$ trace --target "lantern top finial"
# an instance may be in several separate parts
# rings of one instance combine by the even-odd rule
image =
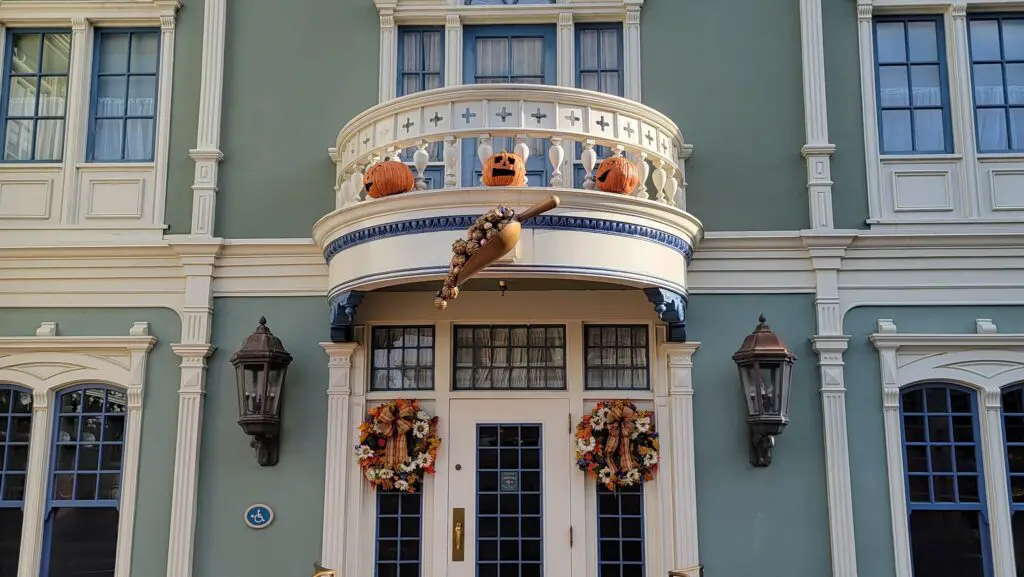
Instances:
[[[260,316],[259,325],[253,333],[246,337],[240,350],[232,356],[232,364],[241,361],[249,361],[267,359],[287,364],[291,362],[292,358],[283,345],[282,341],[269,330],[265,316]]]
[[[266,324],[267,322],[265,316],[261,316],[259,320],[260,329],[261,328],[266,328]]]
[[[763,324],[766,323],[766,319],[763,313],[760,313],[759,318],[759,324]]]
[[[746,337],[741,347],[733,357],[734,361],[740,362],[753,360],[759,358],[779,358],[795,360],[795,356],[767,323],[763,312],[758,319],[758,324],[752,333]]]

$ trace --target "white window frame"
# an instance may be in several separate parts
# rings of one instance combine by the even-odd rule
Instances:
[[[160,240],[164,233],[176,10],[181,6],[181,0],[20,0],[16,2],[0,2],[0,51],[4,50],[8,30],[19,28],[65,28],[71,31],[72,43],[64,134],[64,153],[61,162],[38,162],[0,163],[0,184],[15,193],[7,214],[0,213],[0,244],[50,244],[67,240],[106,241],[116,238]],[[153,160],[148,162],[86,162],[87,151],[95,29],[100,28],[154,27],[160,30],[160,43],[156,121]]]
[[[887,232],[925,231],[952,227],[964,231],[1024,230],[1024,193],[1018,184],[1024,179],[1024,153],[979,154],[977,150],[968,30],[968,12],[1020,12],[1024,6],[1020,0],[858,0],[858,17],[862,102],[869,208],[869,226]],[[950,116],[953,150],[948,154],[913,154],[881,155],[879,140],[880,125],[877,113],[874,38],[874,15],[941,15],[945,42]]]
[[[895,577],[913,577],[902,439],[903,433],[900,412],[900,398],[903,388],[924,382],[942,382],[962,385],[976,392],[978,397],[979,447],[982,452],[983,478],[985,486],[994,577],[1016,577],[1001,408],[1003,387],[1024,381],[1024,334],[999,334],[991,319],[976,319],[976,334],[933,334],[899,333],[892,319],[878,319],[877,332],[869,337],[879,354],[882,388],[886,450],[895,560]]]

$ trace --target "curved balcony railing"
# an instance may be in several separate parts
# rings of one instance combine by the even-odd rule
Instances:
[[[500,137],[514,139],[514,151],[526,160],[536,153],[530,143],[544,142],[547,179],[551,188],[573,188],[573,171],[577,161],[583,170],[582,189],[594,190],[594,170],[599,161],[597,147],[604,147],[610,155],[626,155],[638,168],[641,183],[631,192],[634,197],[685,209],[685,177],[683,161],[691,152],[677,126],[666,116],[635,101],[580,89],[539,85],[509,84],[488,84],[446,87],[402,97],[368,109],[345,125],[330,153],[337,172],[336,208],[367,201],[363,184],[363,173],[373,164],[384,159],[411,160],[418,190],[428,189],[426,173],[428,166],[443,174],[443,189],[478,187],[480,183],[463,175],[477,172],[463,170],[463,163],[475,163],[474,170],[481,171],[483,161],[494,152],[493,140]],[[475,146],[475,155],[462,154],[462,146]],[[439,142],[444,154],[432,154],[437,148]]]

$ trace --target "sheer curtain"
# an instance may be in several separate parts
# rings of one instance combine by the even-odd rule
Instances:
[[[91,161],[143,161],[152,160],[155,127],[159,38],[157,32],[105,32],[100,35],[98,44],[99,56],[97,63],[94,91]]]
[[[443,87],[443,74],[442,69],[444,45],[442,32],[430,30],[403,31],[400,67],[401,75],[398,88],[399,96],[409,95],[421,91]],[[432,142],[427,147],[430,164],[443,163],[443,142]],[[443,184],[443,169],[425,170],[425,177],[430,181],[427,188],[440,188]],[[417,147],[408,147],[401,153],[401,158],[404,162],[411,163]]]
[[[536,37],[513,38],[503,37],[494,38],[477,38],[476,43],[476,62],[475,79],[477,84],[503,83],[544,84],[544,39]],[[513,151],[515,144],[514,139],[509,137],[494,137],[491,146],[496,153],[502,150]],[[527,138],[526,143],[530,150],[531,158],[544,154],[544,141],[540,138]]]
[[[1024,151],[1024,19],[996,19],[984,17],[970,21],[970,38],[978,144],[979,152]]]
[[[12,34],[12,50],[9,71],[9,98],[5,131],[4,160],[61,160],[63,151],[64,121],[68,91],[68,77],[70,53],[70,34],[44,34]]]

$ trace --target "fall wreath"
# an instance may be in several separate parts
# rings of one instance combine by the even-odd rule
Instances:
[[[425,475],[435,473],[434,465],[441,441],[437,434],[437,418],[420,409],[419,402],[415,400],[396,399],[382,404],[369,410],[367,417],[359,426],[360,444],[356,446],[356,456],[366,478],[373,486],[388,490],[414,492]]]
[[[577,426],[575,435],[577,467],[612,491],[621,486],[632,486],[654,478],[659,462],[659,439],[655,430],[651,411],[639,409],[629,400],[616,400],[597,403],[590,415],[585,415]]]

